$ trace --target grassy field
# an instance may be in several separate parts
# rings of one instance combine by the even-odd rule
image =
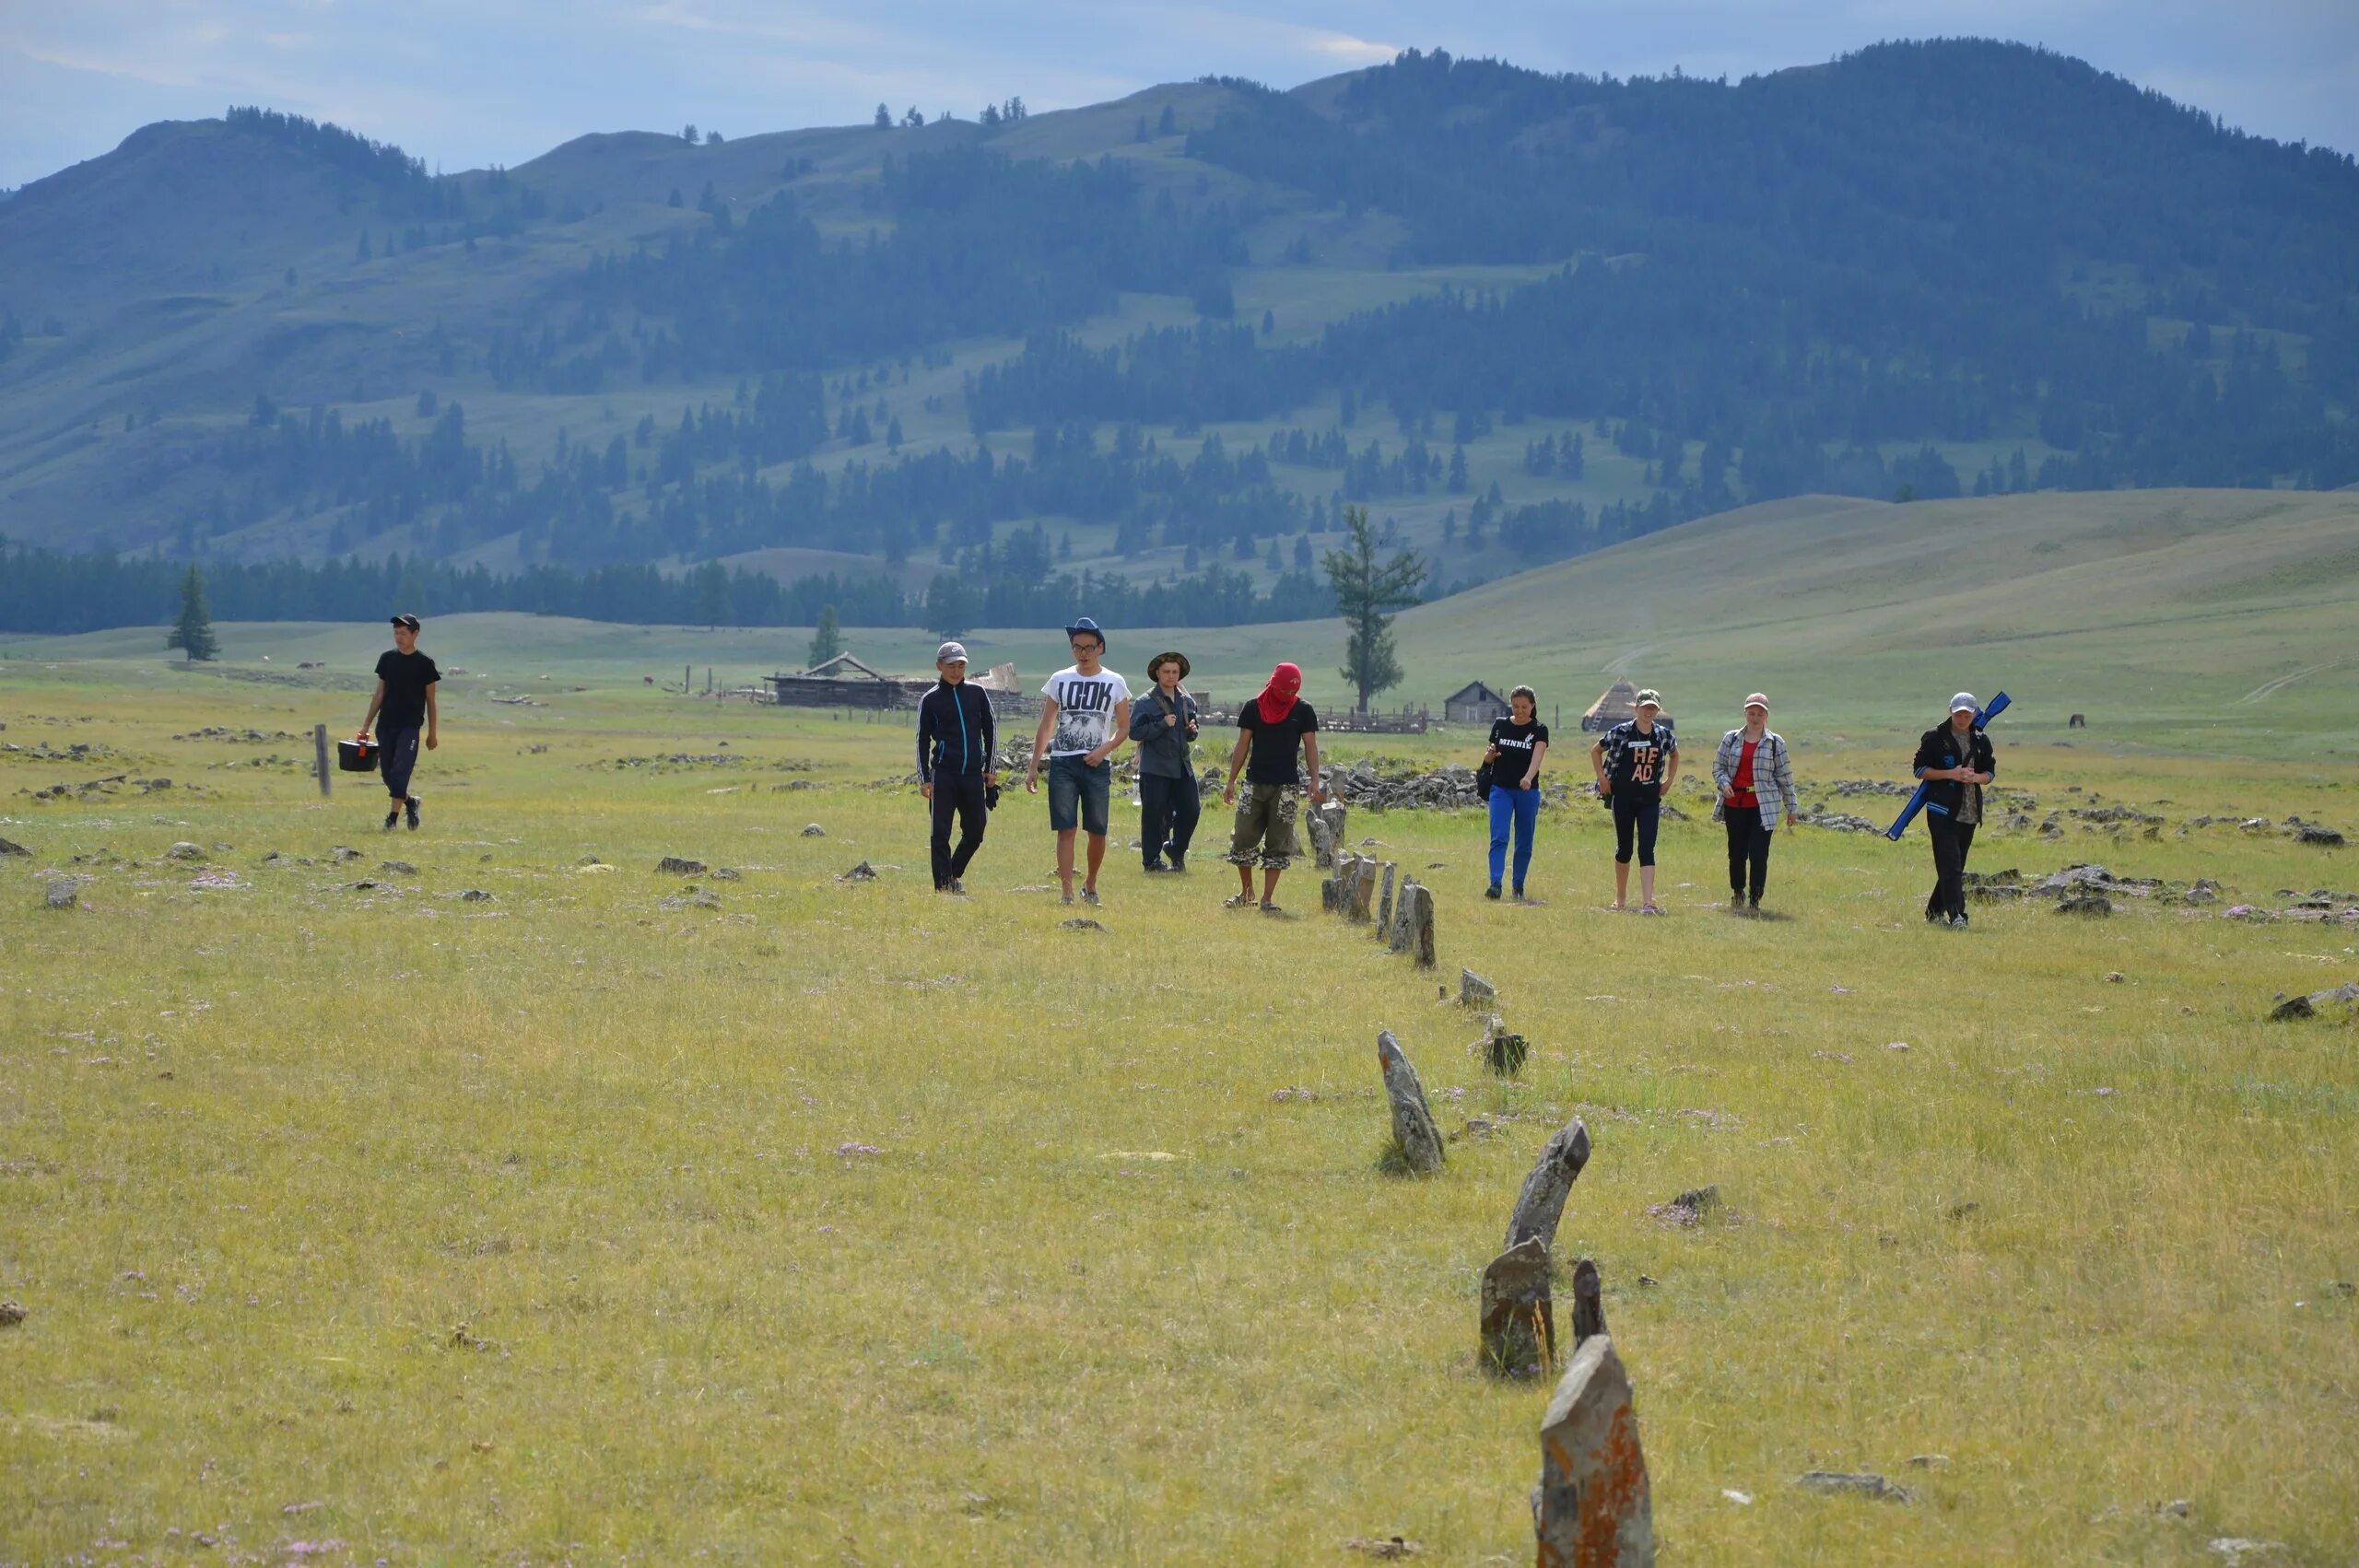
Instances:
[[[1478,968],[1535,1049],[1520,1082],[1491,1080],[1467,1050],[1478,1029],[1421,973],[1320,914],[1311,875],[1289,874],[1286,920],[1223,912],[1216,807],[1196,873],[1152,882],[1115,853],[1099,934],[1062,930],[1039,800],[1003,804],[963,903],[931,895],[905,727],[691,701],[640,684],[698,640],[762,665],[801,638],[495,619],[435,623],[426,645],[452,665],[443,744],[420,768],[426,831],[381,837],[372,796],[347,781],[323,802],[303,768],[312,722],[357,723],[370,629],[228,627],[229,667],[170,669],[147,635],[7,649],[0,683],[0,830],[32,853],[0,864],[0,1293],[27,1314],[0,1333],[0,1561],[538,1561],[1353,1562],[1346,1539],[1405,1534],[1438,1562],[1522,1562],[1544,1389],[1474,1372],[1475,1283],[1538,1145],[1573,1114],[1597,1140],[1558,1242],[1602,1267],[1608,1319],[1634,1378],[1666,1551],[1688,1562],[2209,1562],[2218,1537],[2283,1542],[2285,1562],[2350,1562],[2359,1531],[2359,1130],[2351,1024],[2263,1023],[2273,995],[2359,977],[2359,925],[2306,912],[2228,919],[2359,883],[2351,854],[2193,818],[2294,814],[2359,831],[2351,771],[2320,766],[2330,699],[2283,687],[2302,743],[2255,743],[2235,698],[2292,654],[2259,632],[2228,638],[2211,673],[2164,630],[2136,654],[2171,673],[2137,726],[2065,738],[2045,694],[1999,726],[2002,778],[2060,831],[1992,830],[1977,865],[2221,881],[2217,904],[2130,897],[2105,921],[1992,905],[1965,934],[1923,926],[1924,844],[1810,828],[1779,834],[1766,919],[1731,919],[1702,801],[1664,834],[1666,920],[1608,915],[1610,830],[1586,801],[1546,812],[1531,907],[1485,904],[1473,813],[1354,813],[1353,829],[1438,888],[1441,977]],[[1812,805],[1842,778],[1889,778],[1955,676],[1873,642],[1848,657],[1794,643],[1781,717]],[[1373,1038],[1400,1034],[1453,1141],[1438,1178],[1387,1178]],[[1648,611],[1614,577],[1588,579],[1563,668],[1585,672]],[[1746,629],[1710,598],[1686,608],[1721,629],[1633,661],[1740,693],[1753,666],[1703,662]],[[1514,676],[1553,634],[1540,592],[1490,606],[1485,671]],[[1875,1469],[1919,1492],[1907,1506],[1813,1496],[1791,1484],[1808,1468]],[[1403,622],[1420,684],[1439,684],[1485,620]],[[2063,669],[1991,606],[1977,670]],[[1648,1211],[1709,1181],[1731,1212],[1684,1230]],[[738,871],[685,906],[665,853]],[[1259,631],[1213,635],[1216,672],[1259,658]],[[1892,658],[1911,699],[1876,716],[1865,693]],[[1463,735],[1385,745],[1422,763],[1466,756]],[[2163,818],[2154,834],[2070,813],[2120,804]],[[86,877],[75,912],[41,908],[43,878]],[[169,787],[31,794],[117,774]]]

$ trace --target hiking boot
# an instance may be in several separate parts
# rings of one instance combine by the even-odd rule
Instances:
[[[1959,930],[1965,930],[1969,929],[1968,916],[1962,912],[1952,917],[1950,922],[1953,929]]]
[[[390,832],[394,830],[398,825],[401,817],[401,806],[397,803],[387,811],[382,825],[383,831]]]
[[[1485,897],[1493,900],[1501,899],[1502,894],[1499,884],[1492,883],[1486,887]]]
[[[1171,869],[1160,861],[1145,861],[1143,868],[1144,872],[1150,874],[1167,874]]]
[[[1747,907],[1747,912],[1753,914],[1758,914],[1760,910],[1760,901],[1756,896],[1748,899]]]
[[[1182,873],[1186,871],[1185,857],[1183,852],[1172,851],[1168,857],[1168,870],[1175,873]]]
[[[413,796],[406,801],[406,826],[411,831],[418,830],[420,824],[420,801]]]

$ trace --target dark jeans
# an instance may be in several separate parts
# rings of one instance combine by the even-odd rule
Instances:
[[[1635,800],[1618,792],[1610,798],[1616,836],[1616,862],[1625,864],[1631,860],[1635,835],[1638,863],[1644,868],[1656,865],[1655,854],[1660,823],[1660,799]]]
[[[1926,814],[1937,872],[1937,882],[1927,904],[1927,919],[1942,916],[1961,917],[1965,915],[1964,871],[1977,829],[1976,825],[1957,825],[1950,816],[1928,811]]]
[[[1184,859],[1201,817],[1201,801],[1197,780],[1193,776],[1180,778],[1143,773],[1139,777],[1142,800],[1142,825],[1141,840],[1144,863],[1151,867],[1160,862],[1167,851],[1175,861]]]
[[[1748,897],[1757,905],[1765,889],[1773,830],[1764,823],[1757,806],[1723,807],[1729,850],[1729,872],[1733,900]]]
[[[382,779],[390,796],[396,803],[406,799],[413,772],[417,761],[421,738],[421,726],[412,724],[399,727],[381,726],[378,732]]]
[[[939,769],[933,778],[931,857],[933,883],[938,891],[961,876],[980,847],[987,827],[986,778],[982,773],[959,774]],[[955,853],[950,841],[954,814],[961,831]]]

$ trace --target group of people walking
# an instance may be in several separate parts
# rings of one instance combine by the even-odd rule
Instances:
[[[1186,655],[1167,649],[1147,663],[1148,688],[1135,700],[1124,676],[1104,665],[1105,633],[1086,616],[1064,629],[1074,663],[1049,677],[1024,784],[1037,793],[1045,778],[1062,902],[1097,906],[1109,826],[1114,753],[1127,741],[1137,747],[1143,871],[1152,874],[1184,873],[1203,808],[1193,751],[1204,715],[1183,684],[1191,671]],[[1226,859],[1239,877],[1227,907],[1277,912],[1280,876],[1299,855],[1297,792],[1322,800],[1316,710],[1300,697],[1301,669],[1283,661],[1238,716],[1222,800],[1236,810]],[[1001,794],[997,726],[988,694],[968,683],[968,650],[954,639],[937,649],[937,682],[919,701],[916,748],[921,795],[929,802],[933,887],[958,895]],[[1786,741],[1768,727],[1769,699],[1757,690],[1744,698],[1743,722],[1722,734],[1713,759],[1714,818],[1725,826],[1731,910],[1759,912],[1776,829],[1794,825],[1800,812]],[[1639,868],[1639,914],[1656,917],[1656,854],[1662,802],[1681,771],[1680,747],[1656,689],[1637,691],[1631,718],[1607,729],[1590,748],[1590,766],[1615,828],[1614,910],[1627,910],[1631,862]],[[1911,766],[1920,786],[1937,872],[1925,916],[1931,923],[1966,928],[1965,870],[1995,769],[1995,755],[1972,693],[1954,695],[1947,720],[1922,734]],[[1492,722],[1482,758],[1490,826],[1486,897],[1525,901],[1551,737],[1532,686],[1514,686],[1508,716]],[[439,667],[418,649],[420,620],[408,613],[392,617],[395,647],[381,656],[360,739],[378,727],[378,764],[390,801],[383,827],[420,827],[421,802],[411,789],[418,751],[439,747]]]

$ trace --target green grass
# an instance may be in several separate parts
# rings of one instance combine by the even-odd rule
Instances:
[[[1421,974],[1317,913],[1312,877],[1288,874],[1289,921],[1224,913],[1225,867],[1149,883],[1117,851],[1099,936],[1059,930],[1039,802],[1003,804],[963,905],[924,892],[922,825],[902,728],[665,696],[592,630],[515,620],[434,623],[428,649],[492,674],[451,682],[443,746],[420,769],[428,831],[381,837],[369,791],[249,762],[304,745],[174,741],[205,723],[293,733],[356,722],[369,630],[278,629],[335,668],[170,672],[147,654],[1,667],[0,833],[35,851],[0,867],[0,1294],[29,1309],[0,1339],[0,1540],[12,1559],[198,1558],[194,1534],[269,1562],[298,1539],[404,1560],[1343,1562],[1345,1537],[1407,1534],[1444,1562],[1522,1560],[1543,1387],[1494,1385],[1473,1371],[1476,1281],[1539,1143],[1575,1113],[1597,1140],[1558,1239],[1602,1266],[1609,1322],[1633,1375],[1667,1550],[1697,1562],[2202,1561],[2215,1535],[2285,1541],[2298,1562],[2359,1552],[2359,1304],[2332,1284],[2359,1278],[2359,1085],[2349,1025],[2262,1024],[2271,995],[2353,977],[2353,926],[2223,919],[2226,903],[2355,882],[2350,855],[2186,822],[2231,811],[2359,826],[2350,778],[2268,747],[2159,755],[2136,733],[2052,739],[2001,722],[2003,778],[2051,807],[2125,800],[2170,818],[2159,837],[1992,832],[1977,864],[2223,879],[2223,905],[2132,901],[2105,923],[1994,906],[1964,935],[1922,926],[1923,844],[1807,830],[1779,835],[1766,921],[1719,912],[1717,830],[1699,820],[1665,830],[1666,921],[1606,915],[1609,831],[1588,802],[1546,812],[1532,908],[1484,903],[1473,813],[1354,814],[1352,828],[1439,889],[1441,962],[1486,973],[1534,1053],[1520,1083],[1489,1081],[1468,1051],[1479,1030]],[[1382,1177],[1378,1028],[1400,1033],[1449,1133],[1504,1117],[1427,1182]],[[1806,792],[1895,771],[1918,720],[1907,708],[1844,732],[1788,721]],[[1922,1492],[1909,1507],[1806,1496],[1790,1480],[1810,1467],[1882,1469]],[[664,909],[666,852],[743,870],[714,909]],[[118,772],[175,778],[170,790],[35,803],[24,790]],[[1737,1223],[1666,1231],[1647,1207],[1716,1181]],[[755,762],[651,773],[614,760],[724,743]],[[39,908],[47,871],[88,875],[79,912]],[[241,885],[200,892],[179,839]],[[1381,749],[1433,760],[1467,748],[1438,735]],[[26,755],[79,742],[109,753],[68,765]]]

